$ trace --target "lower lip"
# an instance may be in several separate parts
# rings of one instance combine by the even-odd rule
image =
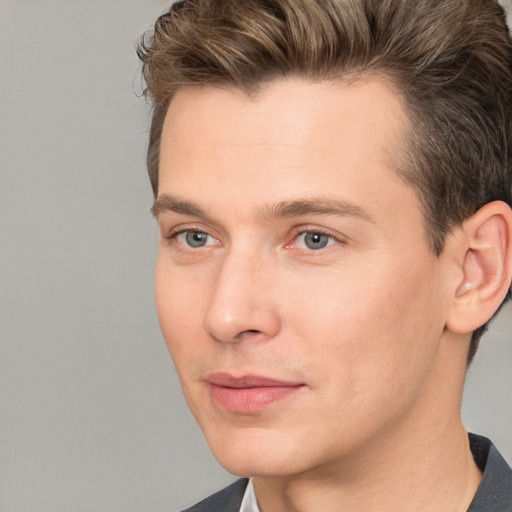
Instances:
[[[210,391],[211,397],[216,406],[229,412],[247,413],[257,413],[286,398],[294,394],[304,386],[271,386],[244,388],[231,388],[210,384]]]

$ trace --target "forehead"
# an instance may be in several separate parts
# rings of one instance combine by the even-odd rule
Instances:
[[[254,98],[238,90],[207,87],[181,89],[172,100],[166,117],[162,136],[160,166],[160,193],[213,203],[238,205],[242,210],[262,202],[271,204],[309,196],[314,197],[335,195],[351,202],[355,200],[378,205],[381,198],[394,192],[389,188],[406,186],[395,171],[396,157],[402,147],[407,121],[401,98],[383,79],[364,79],[349,85],[337,82],[314,83],[298,79],[287,79],[264,86]]]
[[[365,78],[349,84],[339,81],[312,82],[307,80],[292,78],[276,81],[262,87],[256,94],[251,96],[236,88],[190,87],[179,89],[171,102],[165,119],[163,133],[163,146],[174,141],[185,149],[192,145],[196,146],[194,150],[209,144],[222,146],[252,143],[274,145],[312,146],[322,141],[327,145],[361,137],[375,143],[379,151],[390,147],[395,137],[404,129],[407,122],[401,95],[397,93],[383,77],[374,76]],[[315,139],[311,138],[313,129],[320,137]]]

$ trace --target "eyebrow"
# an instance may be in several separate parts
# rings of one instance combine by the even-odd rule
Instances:
[[[270,220],[278,218],[284,218],[297,217],[305,215],[312,214],[343,216],[349,216],[356,217],[369,222],[374,222],[372,217],[360,207],[349,202],[338,198],[320,197],[308,198],[290,201],[284,201],[269,207],[264,207],[260,209],[261,214],[265,219]]]
[[[374,219],[360,207],[349,202],[338,198],[322,197],[313,197],[281,202],[274,205],[264,205],[259,208],[259,215],[264,219],[269,221],[281,218],[289,218],[298,217],[306,215],[324,215],[347,216],[355,217],[370,222],[374,222]],[[166,194],[162,194],[155,201],[150,211],[156,219],[165,212],[172,212],[184,215],[189,215],[207,219],[211,217],[196,204],[196,203]]]
[[[155,200],[151,209],[152,215],[157,219],[162,213],[169,212],[174,212],[179,214],[196,216],[201,217],[208,217],[199,206],[192,202],[185,200],[166,194],[162,194]]]

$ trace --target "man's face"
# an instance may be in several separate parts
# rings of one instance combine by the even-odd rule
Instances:
[[[407,122],[399,97],[381,81],[370,79],[349,85],[287,80],[267,85],[254,100],[237,91],[208,88],[180,90],[172,101],[165,123],[161,151],[159,200],[155,203],[161,234],[156,273],[156,300],[161,327],[178,372],[187,401],[215,456],[228,470],[241,475],[289,475],[346,461],[376,444],[421,426],[435,404],[438,344],[443,332],[447,305],[442,260],[428,251],[416,195],[393,171],[392,155],[400,146]]]

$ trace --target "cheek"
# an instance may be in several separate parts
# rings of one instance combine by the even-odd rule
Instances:
[[[364,348],[360,369],[360,382],[369,387],[380,391],[376,392],[384,404],[389,403],[390,407],[399,407],[416,399],[430,373],[435,361],[439,342],[444,326],[441,302],[435,282],[435,273],[425,273],[420,266],[416,268],[412,262],[407,267],[408,273],[404,274],[402,269],[396,269],[393,277],[382,283],[380,287],[374,287],[368,300],[370,310],[358,318],[363,328],[360,341]],[[425,280],[424,275],[429,275],[431,280]],[[364,305],[360,305],[359,311],[363,311]]]
[[[157,312],[161,330],[178,375],[184,396],[193,415],[199,420],[197,402],[198,393],[196,379],[197,354],[204,353],[204,347],[200,346],[201,335],[200,331],[202,323],[201,314],[202,301],[204,294],[199,288],[197,279],[188,279],[180,272],[174,272],[161,262],[157,262],[155,277],[155,297]]]
[[[180,272],[173,272],[163,263],[158,260],[155,275],[155,298],[158,317],[161,329],[166,343],[177,368],[182,365],[182,359],[189,359],[194,352],[194,345],[199,338],[197,331],[202,326],[201,314],[205,293],[200,280],[192,277],[188,278]]]
[[[422,380],[434,359],[443,327],[442,312],[436,286],[435,273],[424,264],[402,262],[405,267],[381,261],[380,274],[368,267],[362,272],[340,273],[322,278],[316,277],[315,282],[304,288],[304,279],[289,291],[288,324],[302,340],[304,350],[314,357],[318,368],[326,368],[323,379],[335,388],[343,389],[346,396],[362,402],[385,399],[384,394],[396,397],[396,393]],[[403,268],[409,268],[408,273],[404,275]],[[431,276],[428,281],[424,279],[425,274]]]

